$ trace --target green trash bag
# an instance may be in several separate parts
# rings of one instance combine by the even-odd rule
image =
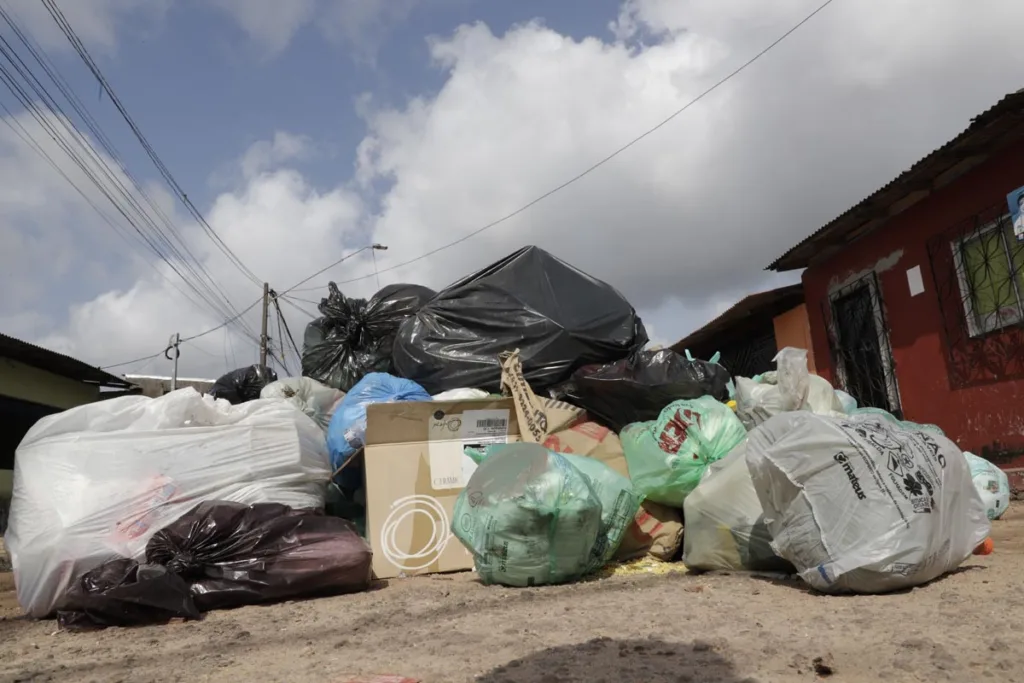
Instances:
[[[636,493],[629,479],[621,475],[599,460],[583,456],[562,453],[572,466],[585,475],[602,505],[601,520],[601,530],[592,554],[594,569],[602,567],[612,559],[618,550],[625,535],[639,510],[643,497]],[[478,464],[497,449],[501,449],[505,445],[498,445],[483,449],[468,447],[464,449],[465,453]]]
[[[562,454],[554,453],[537,444],[518,443],[491,446],[455,503],[451,532],[473,554],[476,570],[483,583],[513,586],[531,586],[572,582],[599,567],[594,557],[603,554],[601,501],[587,477]]]
[[[627,426],[620,435],[631,480],[636,491],[652,501],[681,509],[687,495],[695,489],[708,465],[724,457],[747,437],[746,429],[731,408],[709,396],[694,399],[675,401],[667,406],[656,421],[636,423]]]

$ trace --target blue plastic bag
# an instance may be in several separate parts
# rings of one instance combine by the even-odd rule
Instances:
[[[369,404],[406,401],[432,401],[431,396],[417,383],[407,379],[396,377],[386,373],[371,373],[364,376],[345,396],[335,410],[327,431],[327,444],[330,455],[332,468],[336,471],[353,455],[363,447],[367,424],[366,408]]]

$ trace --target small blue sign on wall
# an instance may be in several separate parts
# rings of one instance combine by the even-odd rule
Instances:
[[[1015,237],[1020,241],[1024,241],[1024,186],[1014,190],[1007,195],[1007,200]]]

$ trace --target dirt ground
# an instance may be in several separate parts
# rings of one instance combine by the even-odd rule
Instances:
[[[35,622],[19,616],[10,575],[0,574],[0,681],[318,681],[342,683],[357,674],[400,674],[429,683],[468,681],[530,683],[708,682],[735,683],[830,680],[851,683],[883,681],[1024,681],[1024,570],[1024,504],[1017,503],[994,527],[995,555],[970,559],[959,572],[912,591],[886,596],[828,597],[809,593],[800,583],[733,574],[617,576],[569,586],[517,590],[479,585],[472,573],[401,580],[363,594],[209,613],[202,622],[77,634],[56,631],[55,622]]]

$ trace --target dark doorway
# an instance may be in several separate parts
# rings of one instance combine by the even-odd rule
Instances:
[[[893,365],[881,303],[876,294],[877,289],[873,275],[868,278],[864,278],[835,293],[832,298],[833,330],[832,338],[833,354],[841,373],[845,390],[857,400],[860,406],[883,409],[901,418],[900,406],[896,397]]]

